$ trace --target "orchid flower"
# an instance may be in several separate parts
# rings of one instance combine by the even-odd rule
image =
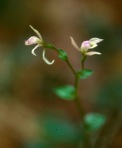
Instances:
[[[25,45],[28,45],[26,46],[31,45],[35,45],[33,44],[37,45],[32,49],[31,53],[35,56],[36,56],[35,50],[39,47],[43,47],[44,42],[42,37],[40,33],[39,34],[38,30],[34,29],[30,24],[30,28],[35,32],[37,36],[33,36],[29,38],[29,39],[25,41]],[[50,65],[54,63],[55,60],[53,60],[50,62],[45,56],[45,50],[43,49],[42,57],[46,64]]]
[[[97,44],[102,41],[103,41],[103,39],[97,38],[92,38],[89,40],[82,42],[81,46],[79,48],[78,46],[73,38],[74,37],[70,37],[71,39],[71,43],[75,49],[76,49],[82,53],[83,55],[87,56],[91,56],[97,54],[98,55],[102,54],[100,52],[90,51],[90,52],[87,50],[94,48],[98,46]]]

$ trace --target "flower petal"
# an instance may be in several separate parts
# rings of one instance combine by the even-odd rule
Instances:
[[[80,50],[82,52],[87,52],[88,48],[89,50],[91,46],[89,41],[83,41],[81,45]]]
[[[40,41],[40,39],[38,37],[34,36],[31,37],[27,40],[25,41],[25,45],[29,46],[28,45],[38,44]]]
[[[92,44],[92,42],[97,44],[98,43],[104,40],[99,38],[98,38],[94,37],[96,38],[92,38],[88,41],[91,42]]]
[[[90,46],[91,44],[90,49],[97,47],[97,43],[101,42],[102,40],[103,42],[103,39],[97,38],[92,38],[89,40]]]
[[[101,55],[101,53],[99,52],[92,51],[90,52],[85,53],[85,55],[90,56],[97,54],[97,55]]]
[[[98,46],[96,43],[92,42],[90,42],[90,48],[88,49],[90,49],[94,48]]]
[[[31,53],[35,56],[36,56],[35,50],[39,47],[41,46],[39,44],[37,45],[32,49]]]
[[[80,49],[74,40],[73,37],[70,37],[71,41],[71,43],[75,49],[80,50]]]
[[[50,62],[45,56],[45,50],[43,50],[42,57],[46,64],[51,65],[53,64],[55,60],[53,60]]]
[[[34,27],[33,29],[33,26],[30,25],[30,27],[37,35],[41,40],[42,41],[43,41],[42,37],[38,30],[37,31]]]

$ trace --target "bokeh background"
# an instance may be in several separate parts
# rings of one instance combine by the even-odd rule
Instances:
[[[68,84],[73,84],[74,78],[70,70],[64,62],[60,60],[55,52],[49,49],[46,56],[50,59],[55,59],[55,63],[50,66],[44,63],[41,57],[41,47],[36,52],[38,57],[34,57],[31,53],[32,46],[25,46],[23,42],[35,33],[29,28],[30,24],[40,32],[44,39],[46,41],[53,44],[59,48],[65,49],[69,56],[70,61],[77,71],[80,67],[80,63],[81,55],[72,46],[70,42],[70,36],[73,36],[79,46],[82,41],[95,37],[103,38],[105,40],[95,49],[102,53],[102,56],[95,56],[89,57],[86,63],[86,67],[95,71],[93,75],[80,83],[79,92],[83,106],[86,112],[96,112],[104,114],[111,118],[111,125],[108,127],[117,127],[116,131],[113,135],[111,143],[109,147],[114,148],[122,148],[122,128],[121,130],[122,120],[121,112],[122,104],[122,0],[48,0],[0,0],[0,148],[63,148],[68,147],[73,148],[80,147],[80,145],[82,134],[80,130],[80,118],[73,102],[61,100],[52,91],[53,87]]]

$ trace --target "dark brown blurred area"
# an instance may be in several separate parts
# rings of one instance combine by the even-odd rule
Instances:
[[[52,89],[57,86],[74,83],[74,78],[70,70],[67,66],[66,63],[60,60],[55,52],[49,49],[46,53],[49,59],[55,59],[55,63],[53,65],[49,66],[44,63],[41,57],[42,52],[40,47],[36,51],[38,57],[34,57],[31,53],[32,46],[25,46],[24,41],[35,34],[29,27],[30,24],[40,32],[45,41],[53,44],[59,48],[65,49],[73,66],[74,66],[76,70],[80,69],[80,63],[81,55],[72,46],[70,42],[70,36],[73,36],[79,46],[82,41],[95,37],[103,38],[105,40],[95,49],[103,54],[100,56],[89,57],[86,63],[86,68],[94,70],[94,75],[80,83],[79,92],[83,106],[86,112],[100,112],[110,116],[112,123],[116,118],[119,123],[115,123],[113,127],[117,125],[117,129],[111,138],[111,141],[108,147],[113,148],[122,148],[122,118],[121,114],[122,102],[122,26],[122,20],[121,16],[122,12],[122,4],[121,0],[91,0],[51,0],[53,1],[45,0],[0,0],[0,148],[48,148],[48,146],[31,146],[27,144],[31,142],[37,143],[41,141],[45,142],[45,130],[41,121],[45,115],[53,116],[64,119],[64,115],[69,122],[77,127],[79,120],[79,115],[73,102],[61,100],[53,93]],[[66,148],[64,147],[76,148],[77,143],[70,144],[64,141],[64,143],[56,143],[53,148]],[[116,117],[112,115],[114,111],[117,112]],[[118,118],[118,113],[119,115],[119,121]]]

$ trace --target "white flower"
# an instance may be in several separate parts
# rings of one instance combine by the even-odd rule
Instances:
[[[43,47],[43,42],[44,44],[43,39],[41,35],[38,31],[39,30],[37,30],[30,25],[30,28],[35,32],[37,36],[33,36],[29,38],[29,39],[25,41],[25,45],[28,45],[26,46],[31,45],[35,45],[36,43],[36,46],[32,49],[31,53],[35,56],[36,56],[35,50],[39,47]],[[45,56],[45,50],[43,49],[42,57],[46,64],[47,63],[49,65],[53,64],[55,60],[53,60],[50,62]]]
[[[96,52],[94,51],[88,52],[88,50],[94,48],[98,46],[97,43],[101,42],[102,40],[103,42],[103,39],[97,38],[91,38],[90,40],[82,42],[81,46],[79,48],[78,46],[74,40],[73,37],[69,37],[71,38],[71,43],[75,49],[76,49],[82,53],[83,54],[87,56],[91,56],[96,54],[100,55],[101,53],[100,52]]]

